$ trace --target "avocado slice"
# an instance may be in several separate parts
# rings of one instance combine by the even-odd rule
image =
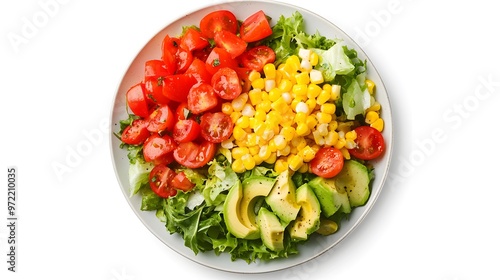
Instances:
[[[255,205],[259,198],[262,198],[268,195],[275,184],[277,179],[270,178],[263,176],[253,176],[245,179],[242,183],[242,188],[243,196],[241,200],[239,209],[240,211],[241,222],[248,228],[252,230],[252,233],[245,238],[247,239],[256,239],[260,238],[259,229],[256,222],[256,214]]]
[[[322,213],[325,217],[329,217],[338,211],[345,213],[351,213],[351,208],[349,200],[347,193],[344,188],[339,187],[336,183],[335,178],[328,178],[316,177],[308,183],[314,192],[318,199],[321,206]]]
[[[289,229],[292,240],[306,240],[310,234],[314,232],[318,229],[320,225],[321,207],[318,199],[310,186],[306,183],[297,188],[296,192],[297,202],[301,207],[297,217],[292,223],[291,227]]]
[[[241,201],[243,197],[243,187],[239,182],[230,189],[223,206],[223,217],[228,230],[233,235],[238,238],[247,238],[255,234],[255,229],[251,229],[245,225],[242,221],[240,210]]]
[[[257,224],[260,229],[260,236],[262,241],[265,246],[271,250],[276,251],[280,251],[284,249],[284,235],[285,227],[281,223],[277,216],[274,213],[263,207],[259,209],[257,216]]]
[[[271,207],[272,210],[285,225],[287,225],[296,218],[300,208],[296,201],[296,187],[291,178],[292,177],[288,169],[277,176],[277,180],[276,183],[269,194],[265,199],[267,204]]]
[[[366,166],[359,162],[354,160],[347,160],[344,164],[343,168],[339,174],[335,178],[335,185],[340,188],[345,190],[347,194],[351,207],[363,206],[367,202],[370,195],[370,190],[369,186],[370,182],[370,178],[368,170]]]

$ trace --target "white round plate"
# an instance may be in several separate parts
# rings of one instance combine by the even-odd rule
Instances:
[[[392,151],[392,130],[391,109],[388,95],[381,78],[366,55],[354,41],[334,24],[312,12],[299,7],[278,2],[260,1],[236,1],[209,6],[182,17],[171,23],[151,39],[137,55],[132,62],[119,85],[111,112],[111,126],[110,141],[112,158],[117,178],[125,198],[137,216],[150,231],[170,248],[185,257],[208,267],[229,272],[248,273],[260,273],[281,270],[309,261],[333,248],[358,226],[361,221],[365,218],[376,201],[383,187],[389,167]],[[286,259],[274,260],[267,262],[258,262],[249,264],[241,260],[231,262],[229,254],[224,254],[217,256],[212,252],[194,254],[189,248],[185,247],[182,238],[177,234],[172,235],[167,232],[164,224],[159,221],[153,212],[140,211],[140,205],[141,199],[139,195],[129,197],[129,188],[128,171],[129,163],[126,151],[120,148],[120,141],[112,134],[119,131],[119,121],[127,118],[125,94],[129,87],[142,80],[145,60],[161,58],[160,48],[162,40],[166,34],[176,36],[180,34],[183,26],[192,25],[198,25],[202,17],[208,13],[220,9],[226,9],[232,11],[238,19],[243,19],[261,9],[272,18],[273,26],[281,15],[288,17],[296,11],[300,12],[304,19],[307,32],[313,34],[318,30],[320,34],[330,38],[341,38],[349,47],[357,50],[359,58],[367,61],[367,76],[374,81],[377,86],[376,98],[382,107],[382,116],[385,122],[383,134],[386,140],[387,150],[382,158],[374,162],[375,172],[371,196],[366,205],[355,209],[348,220],[343,221],[338,232],[329,236],[319,236],[311,238],[309,242],[299,247],[301,253]]]

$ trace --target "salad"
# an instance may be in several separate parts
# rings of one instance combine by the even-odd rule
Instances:
[[[318,33],[307,34],[302,14],[296,12],[287,17],[282,15],[273,26],[265,11],[259,10],[244,19],[238,19],[230,10],[218,10],[205,15],[196,25],[185,26],[179,35],[166,34],[161,46],[161,57],[144,62],[144,77],[126,91],[128,118],[120,120],[120,130],[115,133],[128,153],[129,167],[130,196],[141,195],[141,211],[154,211],[169,233],[182,235],[185,245],[195,253],[213,251],[216,255],[230,254],[232,260],[240,259],[250,263],[260,259],[265,261],[299,254],[301,244],[305,246],[312,235],[329,235],[335,233],[354,208],[364,206],[369,199],[374,173],[371,161],[383,156],[385,148],[383,135],[384,121],[381,115],[381,106],[376,99],[376,84],[366,76],[366,62],[359,59],[356,52],[339,39],[327,38]]]

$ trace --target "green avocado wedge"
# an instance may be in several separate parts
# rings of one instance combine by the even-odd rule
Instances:
[[[315,194],[310,186],[306,183],[297,188],[296,194],[297,202],[301,207],[297,217],[291,224],[291,227],[289,228],[290,236],[294,241],[301,240],[307,240],[309,235],[316,231],[320,225],[321,207],[319,202]]]

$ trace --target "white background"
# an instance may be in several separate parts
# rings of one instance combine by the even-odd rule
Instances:
[[[0,279],[171,279],[177,275],[185,279],[234,279],[235,275],[203,267],[173,252],[150,233],[133,213],[120,190],[111,162],[108,124],[114,95],[121,78],[133,57],[149,39],[171,21],[213,1],[120,1],[32,0],[28,1],[0,1],[1,156],[0,207]],[[303,7],[332,21],[360,44],[376,66],[384,81],[392,102],[395,139],[394,153],[389,179],[373,210],[359,227],[329,254],[286,272],[236,276],[242,279],[283,279],[292,275],[292,279],[420,279],[435,280],[499,279],[500,239],[498,202],[500,195],[498,176],[498,115],[500,84],[498,27],[500,23],[495,2],[483,0],[453,2],[394,0],[332,1],[329,8],[324,6],[324,1],[287,1]],[[17,273],[7,272],[7,166],[18,167],[18,254]],[[83,145],[86,152],[76,160],[73,153]],[[55,172],[53,165],[66,165],[66,173]],[[48,11],[42,3],[56,3]],[[35,22],[34,28],[25,27]]]

